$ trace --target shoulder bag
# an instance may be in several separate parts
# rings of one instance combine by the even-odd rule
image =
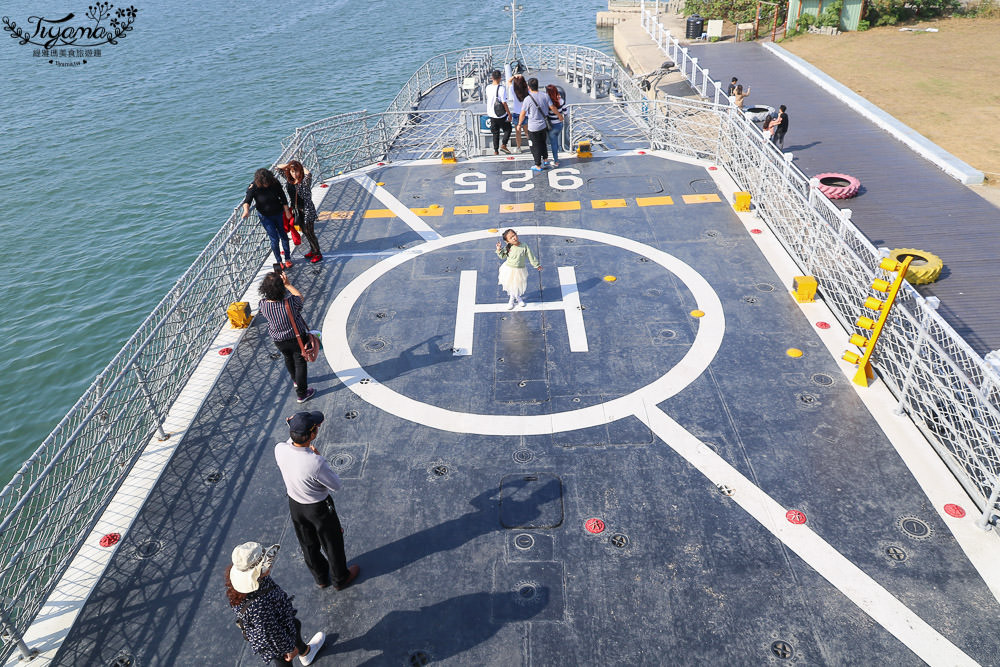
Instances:
[[[493,106],[493,115],[498,118],[507,117],[507,111],[505,107],[503,102],[499,100],[501,84],[497,84],[497,91]]]
[[[299,345],[302,356],[309,362],[314,362],[318,356],[320,345],[318,338],[309,331],[306,345],[303,340],[298,330],[290,304],[290,299],[286,298],[284,302],[292,327]]]
[[[549,119],[547,110],[543,110],[538,103],[533,94],[529,91],[528,97],[530,97],[542,116],[545,122],[546,130],[551,130],[552,126],[551,122]]]

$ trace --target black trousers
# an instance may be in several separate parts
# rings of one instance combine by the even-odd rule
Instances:
[[[296,647],[298,650],[300,655],[308,649],[308,645],[303,640],[301,634],[301,623],[296,616],[293,620],[296,630]],[[279,667],[289,667],[295,664],[291,661],[286,661],[282,655],[273,659],[274,664]]]
[[[305,563],[311,572],[317,585],[324,586],[331,584],[340,585],[346,582],[350,575],[347,567],[342,528],[332,498],[328,497],[323,501],[310,504],[301,504],[289,497],[289,506],[295,532],[304,556]]]
[[[540,167],[543,159],[548,160],[548,135],[547,128],[543,127],[541,130],[528,132],[531,144],[531,149],[535,165]]]
[[[303,215],[301,224],[302,234],[306,239],[310,247],[310,251],[314,254],[322,254],[320,248],[319,242],[315,232],[315,224],[316,218]]]
[[[304,398],[308,389],[307,363],[301,353],[298,340],[295,338],[285,340],[274,341],[276,346],[283,356],[286,367],[296,386],[296,394],[298,398]]]
[[[508,143],[512,130],[512,124],[506,117],[500,118],[496,118],[490,117],[490,128],[492,135],[494,152],[497,153],[501,145],[506,147]],[[503,136],[501,143],[500,136],[502,130]]]

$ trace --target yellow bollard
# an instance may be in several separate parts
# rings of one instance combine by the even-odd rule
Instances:
[[[810,303],[814,302],[818,284],[814,276],[796,276],[793,280],[793,290],[796,300],[800,303]]]
[[[442,152],[441,159],[442,163],[457,163],[454,147],[443,147]]]
[[[751,197],[751,193],[743,191],[734,193],[734,209],[739,212],[750,212]]]

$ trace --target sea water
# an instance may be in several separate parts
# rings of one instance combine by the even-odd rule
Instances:
[[[101,26],[111,30],[119,10],[136,9],[130,31],[97,54],[49,58],[39,46],[21,45],[9,29],[0,34],[0,73],[4,88],[0,104],[0,225],[7,250],[0,268],[3,295],[0,307],[0,484],[4,485],[70,409],[230,215],[257,168],[270,165],[281,151],[280,141],[298,126],[335,114],[358,110],[383,111],[418,66],[439,53],[471,46],[507,43],[512,24],[501,0],[419,3],[391,0],[280,3],[255,0],[225,3],[181,1],[133,4],[107,4]],[[516,23],[521,42],[574,43],[612,52],[610,31],[595,28],[595,12],[607,8],[604,0],[526,1]],[[4,24],[44,36],[64,34],[67,27],[94,25],[92,0],[6,1],[3,8]]]

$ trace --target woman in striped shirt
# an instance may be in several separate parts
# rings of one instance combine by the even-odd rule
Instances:
[[[306,336],[309,330],[301,314],[303,303],[302,294],[289,282],[286,272],[277,273],[273,272],[266,275],[259,289],[259,293],[263,298],[259,303],[259,311],[268,323],[268,332],[278,349],[284,357],[286,367],[293,380],[298,402],[302,403],[309,400],[315,393],[315,389],[308,387],[307,363],[301,352],[299,341],[295,334],[286,304],[288,304],[295,319],[295,324],[301,336]]]

